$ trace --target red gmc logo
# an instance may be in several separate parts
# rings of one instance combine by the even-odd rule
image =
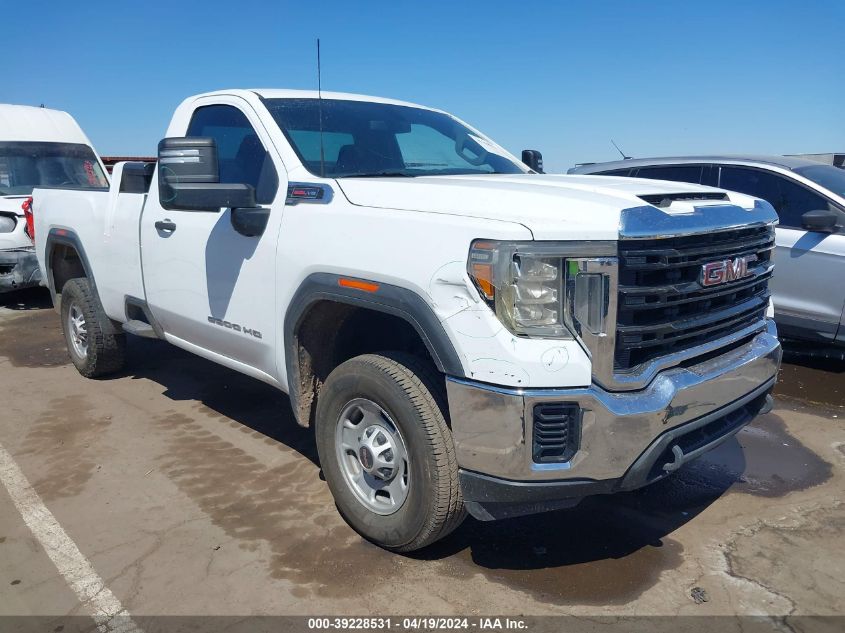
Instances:
[[[713,286],[737,280],[753,274],[749,271],[749,265],[757,260],[756,254],[731,259],[707,263],[703,265],[700,278],[700,284],[705,287]]]

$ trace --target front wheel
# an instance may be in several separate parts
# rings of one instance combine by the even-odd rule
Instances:
[[[316,441],[322,469],[341,515],[362,536],[387,549],[406,552],[422,548],[447,535],[461,523],[465,515],[458,479],[458,470],[451,433],[445,420],[442,387],[437,372],[423,361],[406,353],[365,354],[344,362],[331,373],[320,393],[316,419]]]

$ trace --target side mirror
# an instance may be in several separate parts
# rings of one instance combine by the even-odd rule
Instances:
[[[814,210],[806,212],[802,216],[802,224],[804,228],[810,231],[821,232],[832,232],[836,227],[838,216],[833,212],[829,210]]]
[[[535,171],[539,173],[544,173],[543,166],[543,160],[541,152],[537,150],[530,150],[526,149],[522,151],[522,162]]]
[[[213,138],[200,137],[184,138],[164,138],[158,145],[158,175],[160,204],[164,209],[171,210],[206,211],[217,211],[225,207],[255,207],[255,191],[251,185],[236,183],[220,183],[216,142]]]

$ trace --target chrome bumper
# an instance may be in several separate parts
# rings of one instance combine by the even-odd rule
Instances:
[[[742,346],[694,365],[665,370],[641,391],[609,392],[596,385],[584,388],[562,389],[523,389],[503,388],[452,377],[446,379],[452,429],[459,466],[465,471],[512,482],[537,483],[607,482],[617,480],[622,490],[621,482],[633,465],[663,436],[682,425],[699,426],[693,423],[729,413],[743,406],[753,397],[764,396],[774,385],[781,358],[781,349],[773,320],[767,320],[767,327]],[[536,404],[554,402],[577,403],[583,411],[579,449],[567,463],[537,464],[532,458],[532,429],[533,411]]]

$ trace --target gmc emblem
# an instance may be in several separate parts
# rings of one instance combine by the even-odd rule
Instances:
[[[705,287],[713,286],[737,280],[753,274],[749,271],[749,265],[757,260],[756,254],[731,259],[707,263],[703,265],[700,278],[700,284]]]

